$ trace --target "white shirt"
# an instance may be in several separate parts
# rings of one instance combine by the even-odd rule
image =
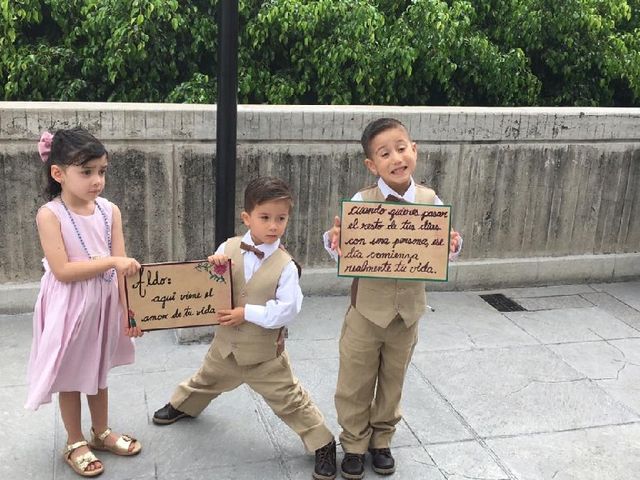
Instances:
[[[277,286],[275,299],[267,301],[266,305],[259,305],[245,304],[245,320],[268,329],[276,329],[291,323],[300,311],[303,298],[298,279],[298,271],[293,261],[290,261],[283,270]],[[279,240],[271,244],[255,245],[249,231],[241,238],[244,243],[254,246],[264,253],[263,259],[259,259],[253,252],[241,250],[243,256],[245,280],[247,284],[253,275],[266,259],[278,249],[280,244]],[[215,253],[224,255],[225,241],[218,248]]]
[[[416,193],[416,185],[412,177],[411,179],[411,183],[404,195],[401,195],[386,184],[386,183],[380,176],[377,183],[377,185],[385,199],[389,195],[393,195],[409,203],[415,203]],[[329,230],[323,234],[323,242],[325,249],[337,263],[338,259],[337,251],[331,249],[331,243],[329,237]],[[459,256],[462,246],[462,237],[460,237],[458,247],[456,252],[450,253],[449,260],[453,261]],[[364,201],[361,192],[357,192],[351,199],[353,201]],[[433,202],[434,205],[443,205],[442,200],[436,195]]]

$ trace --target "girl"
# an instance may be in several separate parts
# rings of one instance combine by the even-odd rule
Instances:
[[[142,336],[140,328],[129,328],[124,299],[123,277],[137,272],[141,266],[135,259],[126,257],[121,216],[118,207],[98,195],[104,190],[108,158],[107,150],[92,134],[80,128],[43,133],[37,147],[44,163],[47,182],[46,192],[49,202],[39,209],[35,218],[44,255],[44,270],[39,295],[34,309],[33,342],[28,368],[28,393],[26,408],[34,410],[44,403],[50,403],[52,393],[58,392],[61,414],[68,438],[63,454],[65,460],[77,474],[84,476],[96,476],[103,472],[104,467],[90,449],[107,450],[119,455],[133,455],[140,452],[141,444],[131,436],[115,434],[108,426],[108,407],[107,372],[114,366],[133,363],[134,359],[133,337]],[[92,422],[90,442],[85,441],[81,428],[81,393],[86,393]]]

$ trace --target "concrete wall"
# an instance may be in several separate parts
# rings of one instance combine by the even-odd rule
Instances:
[[[640,275],[640,109],[452,108],[295,106],[240,106],[238,117],[238,155],[235,210],[240,213],[243,189],[249,179],[259,175],[276,175],[290,182],[298,198],[284,242],[306,268],[305,282],[323,293],[343,287],[347,282],[335,282],[335,271],[318,240],[337,211],[340,200],[373,181],[363,165],[359,139],[365,123],[379,116],[394,116],[404,121],[418,145],[419,159],[415,179],[435,188],[444,202],[453,205],[454,224],[465,239],[463,258],[452,270],[449,285],[437,284],[436,288],[489,288],[494,286],[613,280]],[[41,254],[34,223],[35,212],[41,203],[40,163],[35,145],[42,129],[81,125],[90,129],[108,148],[112,157],[105,196],[122,207],[128,251],[143,262],[200,258],[213,251],[214,184],[212,180],[216,125],[215,106],[85,103],[0,103],[0,282],[27,282],[39,279]]]

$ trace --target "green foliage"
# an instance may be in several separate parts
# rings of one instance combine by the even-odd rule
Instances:
[[[240,24],[239,51],[239,100],[244,103],[463,105],[640,105],[640,0],[239,0]],[[218,0],[0,0],[0,97],[9,100],[48,100],[215,103],[216,97],[217,29]]]
[[[2,0],[3,16],[14,20],[6,24],[2,42],[1,70],[6,80],[2,86],[4,99],[56,100],[165,101],[176,86],[195,78],[197,73],[212,74],[215,70],[214,56],[217,27],[214,17],[215,4],[205,0],[185,2],[174,0],[30,0],[28,6],[20,8],[6,0]]]
[[[640,33],[637,29],[640,1],[634,0],[480,0],[480,23],[494,43],[510,48],[521,48],[529,59],[532,73],[543,82],[539,103],[549,105],[605,105],[626,104],[632,97],[636,103],[640,97],[639,80],[638,44],[640,40]]]
[[[302,2],[294,0],[267,1],[259,14],[247,27],[247,38],[253,51],[250,61],[243,65],[243,81],[240,86],[240,95],[244,100],[274,103],[369,103],[375,100],[375,91],[371,89],[373,78],[384,66],[381,56],[372,55],[376,51],[382,51],[381,44],[384,39],[384,17],[366,0],[319,0],[315,2]],[[256,90],[263,95],[253,94]]]
[[[402,15],[394,18],[400,10],[391,8],[391,2],[377,2],[388,12],[387,17],[369,1],[341,0],[321,0],[314,2],[281,0],[267,2],[255,20],[248,25],[247,33],[257,55],[243,72],[240,94],[244,101],[277,103],[400,104],[462,104],[466,103],[499,104],[534,103],[539,89],[539,82],[530,72],[522,50],[518,49],[502,52],[471,24],[473,9],[468,2],[456,2],[450,6],[440,0],[418,0],[411,2],[394,2],[403,7]]]
[[[417,0],[405,13],[397,26],[395,34],[409,36],[408,42],[416,51],[416,59],[412,81],[406,83],[404,96],[415,98],[417,104],[492,105],[534,104],[539,90],[539,80],[531,74],[527,59],[521,49],[513,47],[504,52],[473,24],[476,14],[470,1],[454,1],[451,5],[439,0]]]

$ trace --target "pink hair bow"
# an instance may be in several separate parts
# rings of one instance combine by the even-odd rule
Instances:
[[[53,136],[50,132],[46,131],[42,133],[42,134],[38,143],[38,150],[42,161],[47,163],[50,153]]]

